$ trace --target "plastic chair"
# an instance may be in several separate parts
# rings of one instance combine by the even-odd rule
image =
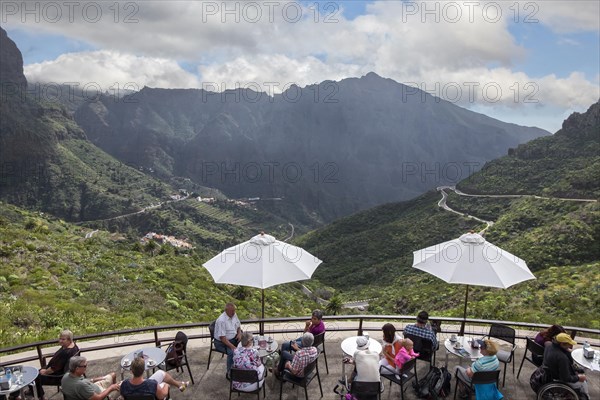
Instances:
[[[456,399],[458,388],[459,381],[463,383],[466,388],[471,392],[475,392],[474,385],[479,384],[490,384],[494,383],[497,386],[500,374],[500,370],[496,370],[492,371],[485,371],[475,372],[472,377],[470,383],[461,378],[462,375],[457,372],[455,374],[456,381],[454,393],[454,399]]]
[[[575,390],[569,386],[563,383],[557,382],[551,382],[541,387],[539,391],[538,390],[537,400],[548,400],[552,399],[571,400],[579,400],[579,396]]]
[[[231,400],[231,394],[234,392],[243,393],[247,393],[256,394],[258,399],[260,399],[260,392],[262,387],[263,393],[263,398],[266,397],[265,384],[265,377],[260,381],[257,370],[251,370],[235,368],[232,367],[230,371],[230,387],[229,400]],[[233,384],[234,380],[235,382],[250,383],[256,383],[258,389],[251,391],[242,390],[234,388]],[[266,377],[266,371],[265,374]]]
[[[223,351],[219,349],[215,346],[215,341],[214,337],[215,325],[216,321],[214,321],[209,325],[209,329],[211,337],[211,346],[209,352],[209,357],[207,365],[207,370],[209,369],[212,353],[213,351],[222,354],[222,357],[227,354],[226,351]]]
[[[194,384],[194,379],[192,375],[189,363],[187,356],[187,347],[188,339],[187,335],[183,331],[178,331],[175,337],[175,341],[169,344],[167,348],[167,357],[163,363],[158,367],[166,371],[175,369],[179,373],[181,367],[181,372],[183,372],[183,366],[186,366],[188,370],[192,384]],[[183,345],[182,354],[175,356],[171,356],[169,355],[171,347],[176,341],[180,341]]]
[[[431,363],[430,364],[430,369],[435,364],[435,360],[436,352],[433,346],[433,342],[431,340],[414,335],[405,333],[403,337],[410,339],[413,343],[414,351],[420,355],[417,359]]]
[[[289,382],[293,384],[304,388],[305,392],[306,400],[308,400],[308,395],[307,388],[311,381],[316,377],[317,377],[322,398],[323,394],[318,367],[318,357],[314,361],[308,364],[304,369],[304,375],[302,378],[294,376],[290,372],[285,370],[281,377],[280,392],[280,400],[282,399],[283,386],[284,382]]]
[[[325,348],[325,332],[321,332],[323,333],[314,336],[314,340],[313,345],[315,347],[319,350],[320,354],[323,354],[325,360],[326,368],[326,373],[329,374],[328,369],[327,358]]]
[[[538,367],[542,364],[544,352],[545,348],[537,343],[531,338],[527,336],[526,341],[526,348],[524,352],[523,358],[518,371],[517,376],[518,380],[524,361],[527,360]],[[530,353],[530,357],[528,357],[528,352]]]
[[[371,382],[353,381],[350,387],[350,393],[355,397],[360,400],[381,399],[380,393],[381,393],[381,381]]]
[[[515,364],[512,363],[513,359],[515,350],[516,349],[515,340],[516,337],[514,329],[505,325],[499,324],[492,324],[489,331],[488,336],[490,338],[496,338],[511,344],[512,347],[510,352],[503,350],[498,350],[497,357],[500,362],[504,363],[503,384],[502,386],[504,387],[505,383],[507,363],[511,363],[513,364],[513,373],[514,375]]]
[[[400,372],[396,373],[395,369],[392,369],[385,366],[380,366],[380,377],[390,380],[390,388],[392,383],[392,382],[400,385],[401,395],[401,399],[404,399],[404,393],[405,389],[404,386],[409,380],[415,379],[418,383],[416,364],[417,359],[415,358],[406,362],[401,368]],[[391,373],[385,373],[387,372],[393,372]]]

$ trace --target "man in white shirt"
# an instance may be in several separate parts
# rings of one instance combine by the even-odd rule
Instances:
[[[232,303],[227,303],[224,311],[215,322],[215,332],[214,330],[215,347],[220,351],[227,352],[227,378],[233,363],[233,353],[241,339],[242,332],[241,328],[241,324],[236,314],[236,306]]]

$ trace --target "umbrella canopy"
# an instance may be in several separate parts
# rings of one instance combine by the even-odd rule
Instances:
[[[481,235],[474,233],[463,234],[459,238],[413,252],[414,259],[413,267],[429,273],[449,283],[466,284],[467,288],[464,311],[465,320],[468,298],[468,285],[503,288],[507,288],[517,283],[535,278],[523,260],[504,250],[486,241]]]
[[[229,248],[212,258],[203,265],[209,272],[216,283],[223,283],[254,287],[263,289],[262,306],[262,315],[264,319],[264,289],[279,284],[309,279],[322,261],[301,248],[277,240],[272,236],[262,233],[247,241]]]
[[[463,235],[459,238],[413,252],[414,259],[413,267],[429,273],[449,283],[453,283],[502,288],[507,288],[517,283],[535,278],[523,260],[504,250],[486,241],[481,235],[474,233],[469,233]]]

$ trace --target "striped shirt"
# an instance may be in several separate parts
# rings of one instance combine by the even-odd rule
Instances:
[[[472,364],[471,368],[474,372],[489,371],[493,371],[499,369],[499,361],[496,355],[491,356],[484,356],[478,359]]]

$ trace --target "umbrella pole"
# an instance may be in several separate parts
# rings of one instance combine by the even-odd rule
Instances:
[[[459,334],[460,336],[464,336],[465,327],[466,323],[467,308],[469,289],[469,285],[467,285],[466,289],[466,293],[464,307],[463,317],[463,321],[461,322],[461,326]]]
[[[262,320],[262,318],[263,320],[265,315],[264,310],[265,301],[264,294],[264,289],[261,289],[262,293],[262,313],[261,321],[259,325],[260,335],[264,335],[264,323]]]

